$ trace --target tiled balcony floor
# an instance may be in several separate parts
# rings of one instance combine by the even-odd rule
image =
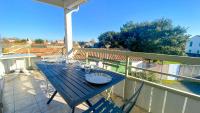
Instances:
[[[62,98],[59,94],[57,94],[49,105],[46,104],[46,103],[53,92],[54,90],[50,85],[47,92],[46,88],[47,89],[46,81],[44,77],[37,71],[32,71],[26,74],[22,73],[13,73],[5,76],[5,83],[4,88],[3,95],[4,113],[70,113],[71,111],[70,107],[67,104]],[[75,113],[80,113],[88,108],[86,104],[84,103],[76,107]],[[134,111],[136,113],[145,113],[138,108],[136,107]],[[114,97],[116,98],[114,98],[117,103],[117,104],[121,104],[122,102],[120,98],[119,98]],[[97,101],[100,96],[97,96],[90,101],[94,102]]]

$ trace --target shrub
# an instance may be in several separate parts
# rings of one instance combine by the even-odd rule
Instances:
[[[134,71],[136,72],[131,72],[131,76],[133,76],[137,78],[139,78],[153,82],[159,82],[159,79],[157,78],[155,73],[151,72],[139,71]]]

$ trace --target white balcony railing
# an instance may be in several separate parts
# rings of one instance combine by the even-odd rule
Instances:
[[[138,100],[137,105],[142,108],[148,112],[157,113],[195,113],[199,112],[200,100],[200,95],[192,93],[193,92],[183,90],[176,87],[167,86],[163,82],[166,77],[173,77],[177,79],[172,80],[178,82],[186,81],[190,83],[194,83],[200,86],[200,79],[195,78],[190,76],[186,76],[166,73],[154,70],[139,67],[130,65],[135,58],[138,62],[138,59],[145,61],[155,60],[164,61],[169,61],[178,62],[185,65],[191,65],[200,66],[200,58],[195,58],[184,56],[165,55],[161,54],[145,53],[125,51],[114,50],[96,49],[75,49],[76,54],[74,56],[75,59],[79,59],[88,61],[88,58],[92,56],[93,57],[101,59],[101,60],[105,59],[120,60],[125,69],[123,74],[128,78],[121,83],[113,87],[113,92],[117,95],[122,97],[126,100],[135,90],[137,86],[138,82],[144,81],[145,84],[140,95]],[[154,79],[158,80],[157,82],[147,78],[150,73],[154,73],[155,77]],[[134,77],[131,73],[134,73],[130,70],[133,69],[135,74],[138,76]],[[141,78],[140,73],[146,73]],[[97,61],[100,62],[102,61]]]
[[[136,52],[126,51],[115,50],[99,49],[74,49],[74,59],[81,60],[88,62],[90,62],[88,58],[93,57],[99,59],[98,62],[99,66],[101,66],[104,59],[108,59],[114,61],[120,61],[120,63],[122,70],[119,70],[120,73],[127,77],[127,79],[121,83],[117,85],[112,88],[114,94],[121,97],[126,100],[136,89],[138,83],[144,80],[145,84],[143,88],[138,100],[137,105],[148,112],[157,113],[198,113],[200,104],[200,95],[197,93],[193,93],[188,87],[188,90],[180,89],[177,87],[169,86],[165,84],[165,79],[169,77],[176,78],[172,81],[180,82],[185,81],[199,85],[200,81],[196,76],[196,75],[200,74],[200,72],[194,70],[200,70],[200,58],[195,58],[184,56],[165,55],[161,54],[147,53]],[[148,68],[148,66],[145,68],[137,64],[137,62],[141,62],[151,65],[152,61],[156,61],[156,60],[161,62],[159,66],[163,67],[162,62],[165,61],[179,62],[180,64],[184,64],[182,69],[180,73],[176,74],[172,74],[165,72],[165,70],[160,67],[158,71],[157,68]],[[55,56],[64,55],[65,50],[63,48],[57,53],[51,54]],[[149,77],[153,72],[154,78]],[[183,69],[188,66],[190,68]],[[155,62],[153,65],[157,65]],[[63,53],[60,52],[63,51]],[[111,68],[106,68],[109,69]]]

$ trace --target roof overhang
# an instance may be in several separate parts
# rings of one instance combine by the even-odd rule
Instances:
[[[75,8],[83,3],[87,1],[88,0],[36,0],[38,1],[49,4],[64,8],[71,9]]]

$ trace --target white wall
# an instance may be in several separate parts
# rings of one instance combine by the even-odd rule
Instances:
[[[3,63],[0,61],[0,79],[4,76],[5,72]]]
[[[179,75],[180,64],[169,64],[169,67],[168,74],[177,75]],[[176,77],[168,76],[167,79],[170,80],[177,80],[177,78]]]
[[[143,62],[144,61],[132,61],[131,64],[131,66],[142,68]],[[131,72],[137,71],[141,71],[142,70],[138,70],[134,68],[131,68]]]
[[[25,70],[30,68],[28,63],[28,59],[26,58],[27,59],[21,58],[23,59],[15,59],[1,60],[0,63],[0,75],[3,73],[7,74],[8,73],[9,73],[14,70],[14,71],[17,70]],[[32,65],[32,60],[31,62],[31,67]]]
[[[164,89],[165,88],[159,88],[151,86],[147,84],[145,84],[141,92],[136,104],[138,106],[149,112],[154,113],[199,113],[199,109],[200,103],[199,99],[196,99],[196,97],[188,96],[184,96],[181,94],[180,93]],[[140,82],[132,80],[128,80],[128,85],[126,85],[126,86],[128,90],[126,90],[126,96],[128,96],[124,98],[127,98],[131,96],[129,95],[133,95],[133,94],[139,86],[140,84]],[[113,92],[115,95],[123,97],[122,96],[117,94],[121,94],[122,91],[123,93],[123,90],[118,90],[121,89],[121,85],[118,89],[116,85],[115,87],[116,87]]]
[[[193,53],[197,54],[198,49],[200,52],[200,36],[196,35],[198,36],[195,36],[189,39],[189,40],[186,44],[186,51],[185,49],[186,53],[190,53],[189,52],[190,49],[192,54]],[[193,43],[191,47],[190,46],[190,42],[192,42]],[[200,54],[200,53],[199,52],[199,54]]]
[[[180,65],[180,68],[179,75],[183,76],[192,77],[199,77],[200,75],[200,66],[198,65]]]

